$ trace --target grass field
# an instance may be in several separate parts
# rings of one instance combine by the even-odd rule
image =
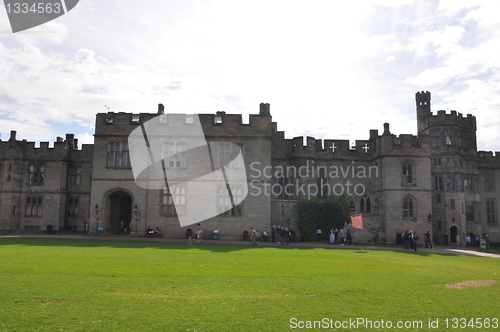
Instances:
[[[251,249],[249,245],[232,245],[206,242],[194,244],[92,239],[0,238],[0,331],[278,331],[297,330],[319,320],[322,327],[335,327],[335,322],[363,319],[372,320],[372,329],[364,325],[339,327],[337,331],[496,331],[494,318],[500,318],[500,259],[401,251],[310,248],[286,248],[272,247]],[[421,321],[423,326],[403,329],[374,328],[389,323]],[[444,285],[467,281],[479,286],[481,280],[492,280],[488,285],[461,289],[444,287]],[[429,319],[434,322],[438,319],[438,329],[428,329]]]

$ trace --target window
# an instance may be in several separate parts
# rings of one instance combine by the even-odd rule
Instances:
[[[29,174],[28,183],[32,185],[40,185],[44,184],[45,169],[44,166],[36,165],[33,165],[29,166]]]
[[[437,167],[441,166],[441,158],[433,158],[433,163],[434,167]]]
[[[174,142],[170,142],[165,144],[164,151],[164,159],[166,168],[186,168],[187,164],[187,143]]]
[[[455,130],[453,129],[449,129],[445,130],[445,145],[452,146],[450,145],[455,145]]]
[[[450,205],[451,209],[455,209],[456,205],[456,203],[455,199],[450,199]]]
[[[175,186],[174,193],[174,201],[176,214],[179,215],[184,216],[186,213],[186,188],[183,186]]]
[[[365,194],[360,200],[360,213],[371,213],[371,201],[369,196]]]
[[[402,169],[402,183],[403,185],[408,184],[412,184],[413,182],[412,169],[412,165],[409,163],[404,163]]]
[[[234,202],[241,202],[242,200],[242,188],[240,187],[234,187],[236,188],[231,188],[231,192],[233,197]],[[241,216],[241,205],[237,205],[232,208],[232,215],[235,216]]]
[[[472,135],[470,131],[463,131],[462,134],[462,147],[465,149],[470,149],[473,147],[472,144]]]
[[[437,190],[443,190],[443,184],[442,177],[434,177],[434,189]]]
[[[79,208],[79,199],[77,198],[69,198],[69,216],[78,216]]]
[[[475,192],[474,181],[472,178],[464,178],[463,184],[464,188],[464,191],[469,192]]]
[[[81,183],[82,168],[81,166],[77,166],[75,167],[71,167],[70,172],[70,184],[73,185],[80,185]]]
[[[162,215],[165,216],[176,216],[176,212],[173,200],[172,195],[169,188],[167,188],[163,190],[162,199]]]
[[[321,167],[319,171],[319,176],[317,179],[317,189],[318,191],[317,195],[317,199],[328,199],[329,187],[328,181],[325,175],[325,168]]]
[[[414,214],[414,203],[412,198],[408,197],[404,199],[403,204],[403,217],[406,218],[413,218]]]
[[[487,223],[491,224],[492,223],[496,223],[496,217],[495,200],[493,199],[487,199],[486,202],[486,209]]]
[[[436,147],[441,146],[441,131],[439,130],[431,130],[431,141],[432,147]]]
[[[237,169],[242,167],[242,158],[237,158],[241,150],[242,152],[242,144],[234,144],[225,142],[227,143],[218,143],[219,153],[219,164],[220,168],[222,168],[230,163],[234,160],[232,167],[233,169]]]
[[[472,168],[472,160],[470,159],[463,159],[463,168],[470,169]]]
[[[130,160],[128,143],[124,142],[111,142],[109,145],[109,152],[108,167],[117,168],[129,168],[131,165]]]
[[[26,216],[42,216],[42,197],[27,197],[26,204]]]
[[[456,166],[456,162],[454,157],[446,157],[446,166],[450,167],[454,167]]]
[[[471,222],[475,221],[474,220],[474,206],[472,205],[468,205],[466,209],[466,221]]]
[[[272,192],[276,195],[278,199],[291,199],[293,194],[292,184],[291,183],[290,178],[283,176],[278,178],[278,190],[272,190]],[[318,197],[319,199],[319,195],[318,193]]]
[[[235,206],[233,207],[231,199],[228,192],[227,187],[220,187],[218,195],[219,199],[219,211],[220,215],[225,217],[236,216],[241,216],[241,206]],[[231,188],[231,192],[233,196],[234,201],[241,202],[242,191],[241,187],[234,187],[236,188]]]
[[[493,191],[495,190],[494,179],[494,173],[490,171],[488,171],[484,173],[485,184],[484,182],[485,190],[488,191]]]
[[[453,176],[449,176],[447,179],[447,190],[450,191],[456,191],[456,178]]]

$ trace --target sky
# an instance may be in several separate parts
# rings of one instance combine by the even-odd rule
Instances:
[[[0,131],[2,140],[8,140],[11,130],[16,130],[18,139],[54,142],[57,136],[73,133],[80,143],[93,143],[95,114],[106,112],[156,113],[158,103],[164,103],[167,113],[214,113],[218,111],[243,114],[244,123],[250,114],[258,114],[260,102],[270,103],[272,117],[286,137],[312,136],[318,139],[369,139],[369,129],[383,130],[383,123],[389,122],[392,134],[417,134],[415,92],[431,91],[431,111],[452,110],[477,117],[478,150],[500,151],[500,1],[438,0],[294,1],[143,0],[81,0],[70,12],[48,23],[17,33],[12,33],[5,7],[0,8]]]

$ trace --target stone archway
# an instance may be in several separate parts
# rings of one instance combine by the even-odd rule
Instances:
[[[122,190],[118,190],[113,192],[108,195],[107,204],[109,210],[108,217],[108,225],[110,233],[120,233],[120,222],[124,220],[126,228],[132,220],[132,198],[130,194]]]

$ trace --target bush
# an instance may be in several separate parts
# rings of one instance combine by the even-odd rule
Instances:
[[[348,204],[344,197],[342,196],[335,199],[332,198],[325,201],[309,200],[303,200],[298,202],[297,207],[297,219],[298,227],[300,232],[301,240],[305,242],[317,240],[317,236],[316,229],[322,229],[321,241],[329,237],[329,231],[336,228],[340,229],[347,223],[350,221]]]

